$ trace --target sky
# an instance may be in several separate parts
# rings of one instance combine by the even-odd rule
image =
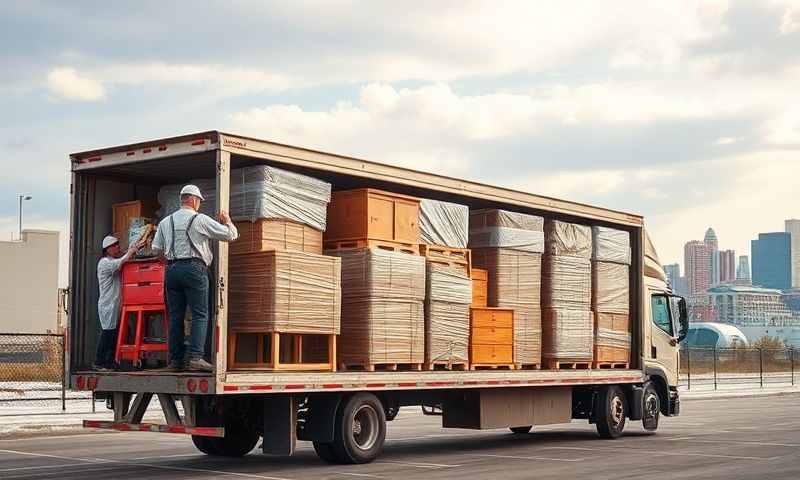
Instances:
[[[0,239],[7,241],[16,230],[19,193],[34,196],[25,205],[25,227],[61,230],[62,286],[66,283],[69,178],[68,153],[209,129],[216,129],[524,190],[535,193],[643,214],[663,263],[682,262],[683,244],[714,227],[722,248],[749,255],[749,242],[759,232],[783,230],[783,219],[800,217],[800,0],[552,2],[405,1],[175,2],[0,1],[0,149]]]

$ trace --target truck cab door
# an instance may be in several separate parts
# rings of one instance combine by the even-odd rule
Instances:
[[[651,327],[649,351],[644,352],[648,365],[660,368],[664,373],[670,386],[676,386],[678,381],[679,352],[677,347],[678,337],[673,319],[673,311],[671,304],[670,295],[661,292],[651,291],[649,304]]]

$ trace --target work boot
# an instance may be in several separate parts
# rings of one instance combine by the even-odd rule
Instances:
[[[185,365],[178,363],[174,362],[170,362],[167,366],[161,369],[159,369],[159,371],[166,372],[179,372],[185,370]]]
[[[112,371],[112,369],[96,364],[95,363],[92,367],[94,371],[103,372],[108,372]]]
[[[189,360],[188,370],[193,371],[206,371],[210,372],[214,370],[214,366],[208,362],[201,358],[193,359]]]

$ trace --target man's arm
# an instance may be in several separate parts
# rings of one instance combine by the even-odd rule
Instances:
[[[117,271],[121,268],[123,264],[130,260],[141,247],[142,243],[141,240],[132,245],[131,245],[126,253],[122,256],[118,258],[114,259],[108,259],[107,266],[109,273],[113,273]]]
[[[195,223],[198,224],[198,231],[215,240],[229,242],[238,239],[238,231],[228,215],[226,211],[220,211],[219,218],[222,223],[216,221],[208,216],[203,214],[199,214],[200,216]]]
[[[163,222],[162,220],[157,227],[155,236],[151,245],[151,248],[154,253],[159,256],[163,256],[165,249],[165,243]]]

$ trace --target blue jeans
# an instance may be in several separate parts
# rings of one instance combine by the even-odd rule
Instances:
[[[165,294],[169,316],[169,347],[170,363],[174,365],[182,365],[188,360],[204,358],[209,318],[209,286],[208,267],[199,259],[190,261],[180,261],[168,264],[165,276]],[[187,306],[191,309],[192,317],[188,359],[186,357],[184,341],[184,318]]]
[[[117,338],[117,334],[118,330],[115,328],[113,329],[101,329],[101,333],[99,337],[97,348],[95,364],[101,367],[108,368],[116,368],[115,358]]]

